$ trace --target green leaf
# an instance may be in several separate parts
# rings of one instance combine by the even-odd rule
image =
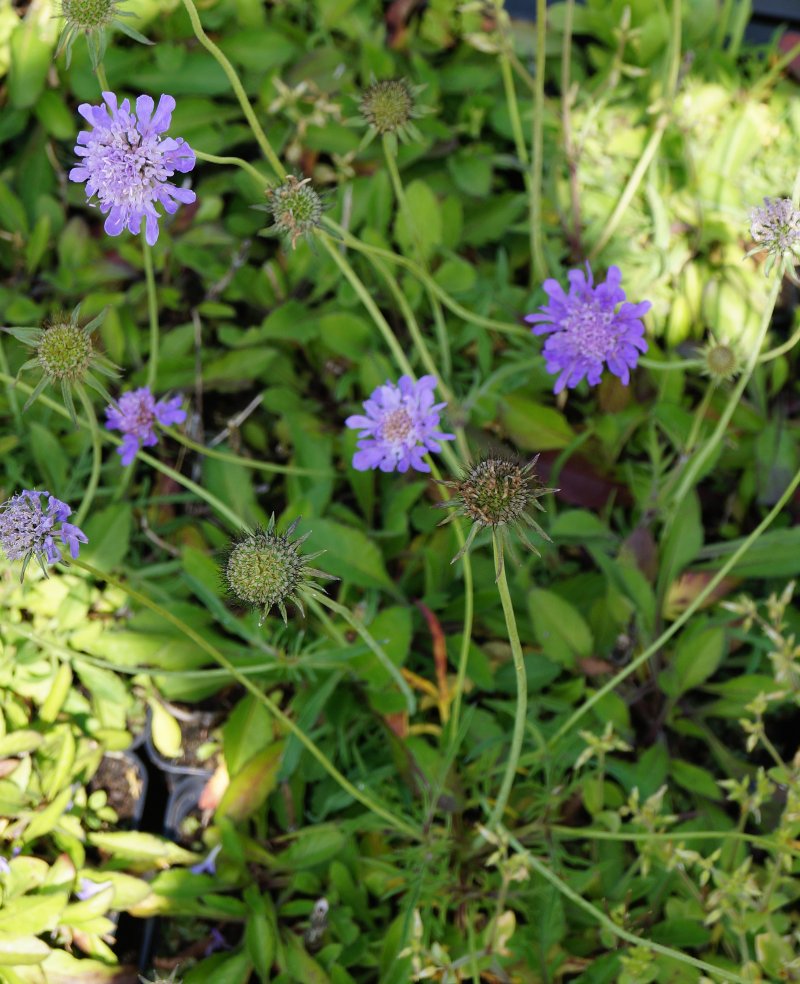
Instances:
[[[15,109],[31,107],[37,102],[44,88],[46,77],[52,58],[52,45],[42,39],[42,24],[39,11],[33,8],[19,24],[10,39],[10,55],[11,59],[8,86],[10,105]]]
[[[699,499],[696,492],[692,490],[683,501],[678,512],[673,514],[669,531],[661,546],[657,594],[661,596],[674,579],[695,559],[703,544],[703,531]]]
[[[275,957],[277,939],[274,924],[268,916],[265,903],[255,886],[250,885],[244,892],[244,899],[247,905],[249,914],[245,929],[245,946],[259,978],[264,984],[268,984],[272,967]]]
[[[0,965],[7,966],[29,965],[41,963],[50,953],[50,947],[34,935],[23,936],[16,933],[10,935],[0,934]]]
[[[327,519],[316,518],[300,525],[303,530],[309,529],[313,532],[306,545],[311,549],[327,551],[315,563],[323,570],[342,579],[346,583],[368,588],[381,587],[394,593],[396,588],[386,572],[381,553],[376,544],[361,531]]]
[[[696,625],[693,630],[686,631],[679,639],[671,663],[666,670],[659,674],[659,684],[668,696],[675,698],[699,685],[713,674],[721,662],[725,653],[725,631],[720,627],[705,628],[701,625]]]
[[[150,867],[162,868],[174,864],[194,864],[200,860],[197,854],[186,850],[166,839],[158,837],[152,834],[134,831],[112,831],[110,832],[90,832],[87,836],[89,843],[100,850],[104,851],[116,858],[124,859],[134,862],[145,862]]]
[[[42,744],[44,737],[38,732],[24,729],[7,734],[0,739],[0,759],[25,754],[35,750]]]
[[[178,758],[182,753],[182,733],[178,721],[171,715],[157,698],[152,698],[147,701],[151,711],[151,734],[154,745],[158,752],[166,758]]]
[[[294,871],[303,870],[324,864],[341,854],[348,840],[339,825],[331,824],[310,825],[303,828],[287,849],[280,856],[280,865]]]
[[[34,936],[54,930],[69,899],[69,892],[56,892],[51,894],[35,895],[27,895],[5,901],[0,911],[0,933],[15,937]]]
[[[290,932],[285,936],[285,947],[286,963],[293,980],[307,984],[330,984],[330,979],[320,965],[308,953],[302,940],[297,936]]]
[[[278,742],[268,748],[261,751],[248,760],[238,773],[232,777],[217,809],[217,817],[228,817],[237,822],[245,819],[254,813],[265,801],[275,787],[284,747],[284,742]]]
[[[578,610],[563,598],[553,592],[542,589],[532,589],[528,596],[528,607],[535,635],[543,650],[545,656],[565,666],[574,666],[577,659],[589,657],[593,650],[593,637],[588,624]]]
[[[245,950],[234,954],[216,954],[192,967],[183,979],[184,984],[207,984],[212,981],[216,984],[249,984],[253,968],[249,955]]]
[[[81,556],[89,563],[101,569],[108,570],[117,566],[124,560],[128,552],[133,521],[131,505],[121,502],[109,506],[97,512],[93,511],[90,517],[82,526],[89,542],[81,547]]]
[[[720,801],[724,799],[722,792],[712,774],[706,769],[689,762],[679,759],[674,759],[671,763],[670,770],[672,777],[678,785],[691,792],[716,801]]]
[[[34,814],[23,833],[23,843],[28,844],[40,836],[50,833],[65,811],[72,798],[71,788],[67,787],[61,791],[57,797],[47,806],[42,810]]]
[[[271,745],[273,741],[272,719],[268,710],[251,693],[240,700],[230,715],[222,730],[223,751],[229,776],[235,776],[249,758]]]
[[[442,211],[437,197],[428,185],[423,180],[415,180],[407,186],[405,195],[411,226],[410,230],[406,212],[402,209],[398,210],[394,228],[395,235],[405,254],[414,256],[419,250],[426,259],[431,257],[435,250],[442,242]]]
[[[537,451],[563,449],[572,441],[575,435],[565,417],[558,411],[550,407],[544,406],[526,397],[513,394],[503,398],[500,404],[499,410],[502,423],[515,445],[524,450]]]

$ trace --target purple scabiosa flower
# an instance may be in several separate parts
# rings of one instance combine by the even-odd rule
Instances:
[[[98,883],[85,878],[80,878],[80,888],[75,893],[76,897],[81,901],[86,901],[97,895],[114,884],[110,881]]]
[[[24,490],[18,494],[0,504],[0,545],[10,561],[23,559],[21,582],[32,556],[36,558],[45,576],[47,576],[46,564],[52,564],[62,560],[61,552],[56,542],[56,536],[68,547],[71,557],[77,559],[81,543],[88,543],[87,537],[78,527],[65,521],[71,514],[70,507],[45,491]],[[42,508],[41,497],[47,497],[47,506]]]
[[[353,458],[353,467],[360,471],[379,468],[384,472],[406,472],[410,467],[421,472],[430,472],[430,467],[422,458],[427,451],[440,452],[440,441],[454,440],[454,435],[438,432],[440,412],[447,403],[434,403],[434,391],[437,381],[434,375],[426,375],[416,382],[404,374],[396,385],[390,382],[376,388],[363,405],[367,415],[352,415],[345,420],[346,427],[360,430],[356,453]]]
[[[176,171],[184,173],[193,170],[196,156],[182,138],[161,137],[169,128],[175,104],[173,96],[162,94],[154,114],[154,100],[148,95],[140,95],[136,100],[136,111],[132,112],[127,98],[118,107],[116,94],[103,91],[104,107],[86,103],[79,105],[79,113],[93,126],[93,130],[79,132],[75,152],[81,160],[69,173],[70,181],[86,182],[87,199],[97,195],[102,214],[107,215],[104,228],[108,235],[117,236],[126,228],[138,235],[144,217],[146,242],[152,246],[158,240],[160,215],[154,206],[159,201],[168,213],[173,214],[180,203],[189,204],[197,199],[194,191],[178,187],[168,180]]]
[[[204,951],[204,956],[208,957],[213,953],[222,950],[231,950],[232,946],[227,941],[219,929],[214,926],[210,932],[209,941]]]
[[[186,411],[180,408],[182,397],[178,396],[156,402],[155,398],[147,386],[123,394],[119,399],[117,406],[106,407],[106,428],[120,430],[124,435],[122,445],[116,450],[121,456],[123,466],[132,462],[140,448],[154,446],[158,440],[153,426],[157,423],[163,426],[181,423],[186,419]]]
[[[644,337],[644,327],[640,319],[651,307],[649,300],[635,304],[625,302],[626,295],[620,286],[621,272],[617,266],[610,267],[605,282],[594,285],[592,272],[587,262],[585,273],[577,268],[568,272],[570,288],[568,295],[555,279],[547,279],[543,286],[551,301],[541,307],[541,313],[527,315],[524,320],[537,325],[532,330],[535,335],[549,334],[543,349],[547,371],[552,374],[560,373],[553,388],[556,394],[566,387],[575,388],[585,376],[590,385],[597,385],[601,379],[604,365],[627,386],[630,378],[630,369],[636,366],[640,353],[648,350]]]
[[[216,875],[216,857],[221,852],[222,844],[217,844],[209,852],[205,859],[190,867],[190,871],[195,874],[202,874],[206,873],[212,875]]]

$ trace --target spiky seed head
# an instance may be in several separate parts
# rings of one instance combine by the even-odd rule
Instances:
[[[85,377],[92,362],[93,348],[90,336],[70,318],[65,316],[56,318],[45,324],[36,351],[38,362],[46,376],[54,382],[66,381],[70,383],[81,382]]]
[[[403,129],[411,120],[415,113],[414,91],[406,79],[402,79],[375,81],[362,92],[360,100],[360,111],[366,122],[380,134],[395,133]]]
[[[142,975],[139,976],[139,981],[143,984],[181,984],[182,978],[177,978],[177,967],[174,967],[167,978],[161,975],[157,970],[153,971],[153,978],[147,978]]]
[[[323,572],[307,566],[307,562],[320,554],[300,555],[299,549],[309,533],[293,541],[290,537],[300,520],[295,520],[283,535],[276,532],[274,514],[266,528],[259,528],[242,536],[230,549],[223,571],[224,580],[232,596],[244,604],[261,612],[260,625],[273,607],[277,607],[284,621],[287,621],[286,604],[291,603],[303,614],[301,596],[304,590],[323,590],[312,582],[312,578],[335,579]]]
[[[703,372],[713,380],[719,382],[730,380],[739,372],[739,359],[735,350],[728,344],[714,341],[705,348],[703,352],[705,361]]]
[[[538,555],[537,551],[523,530],[526,524],[545,540],[550,540],[549,536],[533,518],[528,510],[532,508],[544,510],[537,500],[544,495],[559,490],[544,487],[536,476],[535,467],[538,455],[524,466],[506,457],[486,457],[469,467],[459,479],[440,483],[455,492],[453,498],[440,504],[440,508],[451,508],[455,511],[442,522],[446,523],[459,514],[473,522],[464,545],[451,562],[457,561],[465,553],[480,530],[489,527],[504,539],[509,529],[514,528],[525,546]]]
[[[62,14],[69,26],[75,30],[90,33],[100,30],[111,24],[115,17],[117,0],[62,0],[61,8]]]
[[[297,241],[300,236],[309,235],[320,223],[324,207],[321,197],[310,184],[310,177],[300,180],[295,176],[290,174],[282,185],[267,191],[268,201],[267,209],[273,217],[274,223],[273,228],[280,234],[289,236],[292,248],[296,248]]]

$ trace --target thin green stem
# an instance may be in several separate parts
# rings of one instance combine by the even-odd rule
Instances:
[[[464,581],[464,614],[461,643],[458,661],[456,682],[449,723],[451,736],[454,742],[457,737],[472,634],[474,607],[473,575],[470,554],[468,550],[461,556]],[[455,519],[452,523],[460,551],[464,546],[465,537],[460,520]],[[431,468],[431,472],[437,483],[442,481],[441,474],[432,457],[429,453],[425,458]],[[448,495],[445,486],[437,484],[442,500],[446,500]]]
[[[533,220],[535,192],[530,167],[530,160],[524,136],[510,59],[507,50],[501,50],[498,55],[506,103],[516,154],[521,167],[529,206],[529,224],[530,280],[532,285],[536,280],[536,232]]]
[[[430,276],[430,271],[423,249],[418,230],[405,193],[397,163],[395,152],[396,142],[393,144],[385,134],[382,141],[385,160],[398,206],[405,219],[409,234],[414,244],[419,265]],[[449,379],[452,369],[452,365],[447,327],[438,298],[428,289],[428,295],[434,317],[434,323],[440,350],[441,368],[435,375]]]
[[[637,364],[650,370],[663,371],[694,369],[700,369],[704,364],[703,360],[696,359],[661,361],[644,357],[640,357]]]
[[[151,391],[155,389],[157,378],[159,351],[159,326],[157,293],[153,266],[152,251],[146,240],[145,230],[143,228],[141,234],[142,251],[146,283],[150,337],[150,345],[148,357],[147,384]]]
[[[413,369],[389,324],[362,282],[349,263],[328,235],[322,234],[318,238],[321,243],[351,285],[382,335],[396,362],[403,372],[414,378]]]
[[[264,156],[278,177],[282,179],[286,178],[286,172],[257,118],[239,78],[232,64],[221,50],[205,33],[193,0],[183,0],[195,34],[199,41],[218,63],[226,75],[241,107],[245,117]]]
[[[724,434],[755,369],[760,351],[770,324],[775,305],[781,288],[781,277],[775,276],[763,313],[759,329],[755,339],[746,365],[732,390],[730,398],[719,418],[717,425],[708,440],[684,465],[680,482],[670,505],[670,516],[676,515],[684,498],[695,485],[699,474],[723,438]]]
[[[80,527],[85,519],[93,502],[98,487],[102,460],[102,435],[92,402],[83,385],[77,384],[77,389],[79,397],[86,412],[92,444],[92,466],[89,481],[79,508],[75,517],[75,525]]]
[[[325,627],[328,633],[338,645],[345,647],[348,645],[346,637],[330,617],[313,595],[309,594],[304,599],[309,609]]]
[[[547,742],[548,749],[552,750],[557,746],[561,738],[566,734],[607,694],[615,690],[617,686],[634,673],[665,645],[705,602],[732,569],[777,517],[800,484],[800,469],[787,486],[784,492],[771,510],[749,535],[743,540],[739,546],[676,620],[649,646],[610,680],[586,699],[582,705],[557,729]]]
[[[521,325],[484,317],[462,306],[437,284],[435,280],[413,261],[397,253],[364,243],[359,240],[332,219],[325,217],[321,223],[332,231],[337,237],[349,247],[357,251],[377,256],[389,262],[403,266],[414,274],[428,289],[435,294],[448,309],[464,320],[479,327],[485,327],[506,334],[521,337],[530,338],[530,330]]]
[[[261,185],[265,188],[268,186],[268,181],[253,165],[241,158],[232,156],[218,156],[202,152],[193,147],[194,155],[200,160],[219,165],[231,165],[236,166],[246,171]]]
[[[345,777],[295,722],[286,714],[223,654],[203,636],[174,614],[134,588],[105,571],[100,570],[80,560],[71,562],[97,579],[113,585],[173,625],[230,674],[238,683],[252,694],[288,732],[295,736],[344,791],[370,811],[383,819],[393,828],[416,840],[420,836],[411,823],[397,816],[367,793],[360,790]]]
[[[691,454],[694,448],[701,431],[703,422],[705,418],[711,399],[717,387],[717,382],[713,379],[709,381],[704,394],[696,409],[693,419],[689,435],[685,443],[684,452],[687,455]]]
[[[401,672],[368,630],[365,625],[353,616],[349,609],[323,594],[315,592],[311,595],[317,602],[342,617],[362,639],[397,685],[405,698],[409,715],[414,715],[416,708],[416,702],[413,693]]]
[[[534,283],[538,283],[545,279],[548,271],[543,245],[542,201],[543,191],[543,127],[545,107],[544,98],[546,55],[545,39],[546,35],[547,0],[536,0],[536,66],[533,121],[532,119],[532,156],[531,179],[530,220],[532,227],[532,267]]]
[[[109,85],[103,64],[102,62],[97,65],[96,74],[100,88],[101,93],[111,91]]]
[[[163,432],[180,444],[203,456],[253,469],[270,473],[324,477],[329,477],[333,474],[330,470],[306,468],[292,465],[277,464],[248,458],[228,452],[217,450],[194,441],[186,435],[172,427],[162,427]]]
[[[677,843],[696,840],[741,840],[765,850],[785,849],[768,838],[749,834],[737,830],[719,831],[673,831],[667,832],[633,831],[628,830],[614,831],[601,830],[583,827],[572,827],[560,825],[547,825],[546,830],[547,834],[552,834],[566,840],[579,840],[588,839],[627,842],[636,841],[672,842]],[[800,856],[800,850],[796,849],[790,852]],[[523,836],[519,829],[516,834]]]
[[[508,587],[502,550],[502,546],[493,530],[492,538],[495,567],[498,573],[497,584],[512,652],[516,680],[517,698],[511,746],[499,792],[487,826],[492,830],[501,823],[514,780],[520,757],[525,729],[527,709],[527,680],[522,650],[512,603]]]
[[[553,872],[542,862],[533,856],[513,835],[508,834],[509,843],[520,856],[524,858],[531,869],[555,887],[559,893],[585,912],[614,936],[638,947],[642,947],[703,971],[720,979],[738,984],[747,984],[746,979],[738,975],[668,947],[626,931]]]

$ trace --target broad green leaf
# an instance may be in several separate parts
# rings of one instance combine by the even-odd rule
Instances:
[[[575,435],[563,414],[549,406],[545,406],[526,397],[515,394],[503,397],[500,406],[500,415],[502,423],[516,446],[527,451],[541,451],[565,448],[573,439]]]
[[[51,894],[27,895],[5,902],[0,911],[0,933],[10,936],[34,936],[54,930],[69,899],[69,892],[55,892]]]
[[[39,747],[45,738],[38,732],[30,730],[20,730],[9,733],[0,739],[0,758],[5,758],[25,754],[33,751]]]
[[[112,831],[110,832],[90,832],[87,836],[89,843],[100,850],[107,852],[114,857],[137,862],[144,862],[153,867],[163,868],[173,864],[195,864],[201,859],[197,855],[166,839],[147,833],[135,831]]]
[[[39,837],[50,832],[62,816],[72,798],[72,791],[69,787],[62,790],[50,804],[40,811],[35,813],[25,829],[23,835],[23,841],[27,844]]]
[[[423,180],[415,180],[408,185],[405,191],[408,213],[402,209],[398,210],[395,222],[395,235],[406,255],[415,256],[420,250],[425,259],[430,258],[442,241],[443,223],[441,207],[435,194]]]
[[[329,824],[309,825],[300,831],[280,857],[281,866],[293,870],[302,870],[323,864],[340,854],[346,843],[346,837],[339,825]]]
[[[34,935],[21,935],[17,932],[10,934],[0,933],[0,965],[7,966],[29,965],[41,963],[50,954],[50,947]]]
[[[119,565],[124,559],[128,552],[133,520],[131,507],[128,503],[120,502],[109,506],[99,511],[93,511],[89,518],[82,526],[89,542],[81,547],[81,557],[91,564],[105,570],[111,569]]]
[[[394,585],[385,569],[381,553],[375,542],[359,530],[328,519],[315,518],[301,524],[300,531],[312,530],[312,534],[307,543],[309,549],[327,551],[315,563],[323,570],[342,579],[346,583],[369,588],[384,588],[394,593]]]
[[[681,759],[673,759],[670,766],[670,771],[674,781],[688,791],[713,800],[720,801],[724,799],[724,795],[713,776],[708,770],[692,763]]]
[[[8,83],[8,89],[11,106],[16,109],[31,107],[36,103],[44,88],[47,72],[52,60],[52,45],[43,39],[43,25],[36,9],[32,7],[11,35],[10,44],[11,62]]]
[[[593,652],[593,638],[589,626],[578,610],[563,598],[553,592],[542,589],[532,589],[528,597],[528,607],[535,635],[542,647],[545,656],[565,666],[574,666],[576,659],[588,657]]]
[[[240,770],[247,760],[270,745],[274,739],[271,714],[252,694],[248,694],[239,701],[222,728],[223,751],[229,776],[235,776]]]
[[[179,723],[166,709],[160,700],[152,698],[147,701],[151,711],[151,735],[154,745],[158,752],[166,758],[178,758],[182,752],[182,733]]]
[[[241,821],[253,814],[265,801],[275,787],[280,766],[284,743],[278,742],[249,759],[241,769],[231,779],[217,809],[217,816],[228,817],[235,821]]]
[[[269,918],[264,901],[255,886],[249,886],[244,893],[244,899],[248,907],[249,914],[245,929],[245,946],[259,978],[264,984],[268,984],[272,966],[275,956],[277,939],[273,921]]]
[[[676,698],[707,680],[717,669],[724,656],[726,638],[724,630],[718,627],[704,628],[700,625],[681,636],[676,647],[670,664],[659,676],[659,684],[668,696]]]

